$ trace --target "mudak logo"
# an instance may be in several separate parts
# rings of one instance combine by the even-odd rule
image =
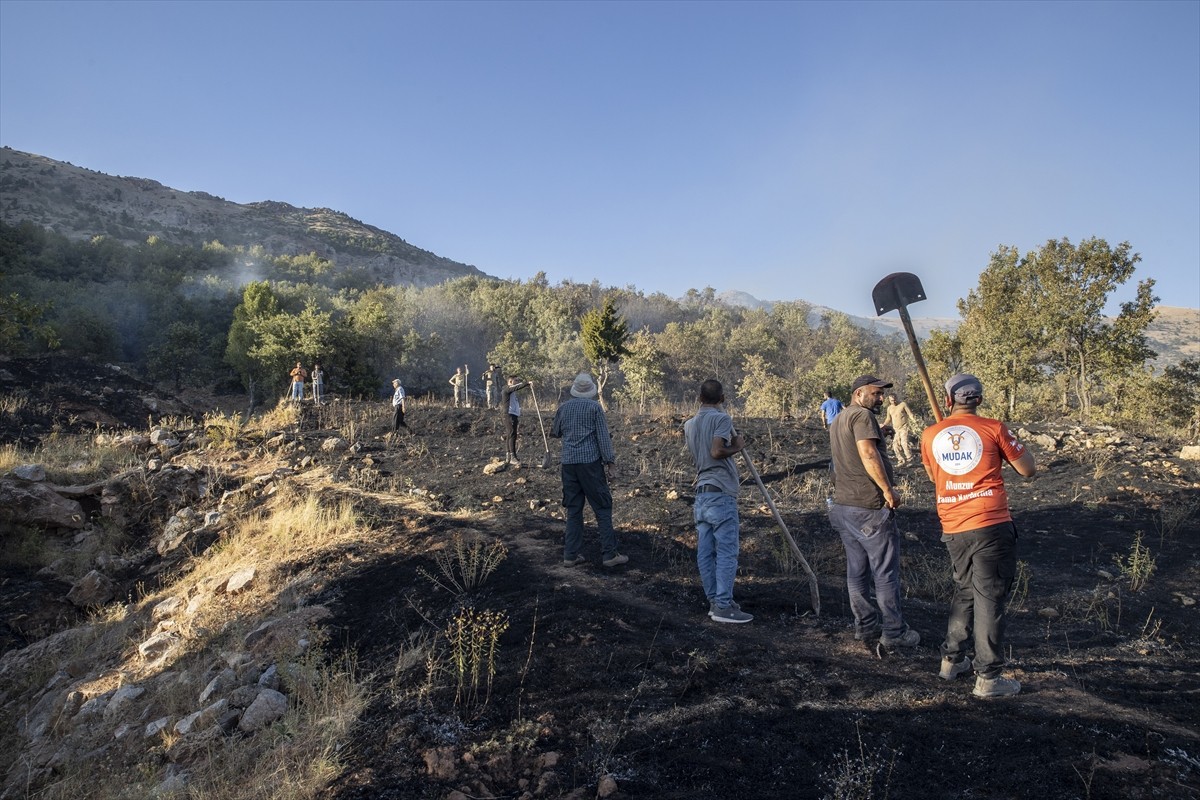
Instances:
[[[932,441],[931,448],[934,459],[942,470],[953,475],[964,475],[979,465],[983,450],[981,437],[973,429],[963,426],[951,426],[939,432]]]

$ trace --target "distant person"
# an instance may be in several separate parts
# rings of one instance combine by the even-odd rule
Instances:
[[[919,432],[919,421],[905,401],[898,401],[896,396],[893,392],[887,396],[886,425],[890,426],[893,432],[892,450],[898,466],[907,466],[913,459],[910,441],[910,435]]]
[[[876,416],[883,404],[883,390],[893,385],[870,375],[862,375],[853,382],[850,406],[836,416],[829,429],[834,476],[834,494],[828,510],[831,523],[841,538],[846,557],[847,588],[855,626],[855,639],[866,640],[881,632],[880,642],[887,647],[915,647],[920,641],[920,634],[905,624],[901,608],[900,563],[900,535],[895,519],[895,510],[901,503]],[[874,582],[875,603],[871,598],[871,582]]]
[[[603,567],[614,567],[628,562],[628,557],[618,552],[616,535],[612,522],[612,496],[608,484],[609,472],[616,459],[604,411],[596,400],[597,390],[595,383],[587,373],[580,373],[575,379],[569,392],[573,398],[558,406],[552,423],[551,436],[562,439],[561,472],[564,511],[566,515],[564,551],[564,565],[574,567],[587,561],[581,551],[583,546],[583,511],[585,499],[595,515],[601,543]]]
[[[699,390],[700,408],[694,417],[686,421],[683,428],[685,440],[696,466],[694,518],[697,528],[697,565],[704,592],[709,602],[709,618],[718,623],[749,623],[754,617],[743,611],[733,597],[740,545],[740,520],[737,507],[740,479],[733,457],[744,449],[744,438],[735,432],[731,418],[720,406],[725,400],[722,384],[715,379],[703,381]]]
[[[312,393],[313,400],[316,405],[322,405],[324,394],[324,372],[319,363],[315,362],[311,373]]]
[[[302,366],[301,362],[298,361],[290,373],[291,381],[291,400],[298,402],[303,401],[304,391],[304,385],[308,375],[306,370]]]
[[[400,380],[397,378],[392,380],[393,392],[392,401],[393,415],[392,432],[397,433],[402,426],[411,434],[411,430],[407,425],[405,419],[405,414],[406,394]]]
[[[463,367],[458,367],[455,374],[448,381],[453,388],[453,400],[455,408],[463,406],[467,391],[466,377],[463,373]]]
[[[1000,675],[1005,662],[1004,650],[1005,608],[1016,573],[1016,530],[1009,508],[1001,466],[1007,461],[1021,476],[1031,477],[1037,472],[1033,457],[1002,422],[977,415],[977,408],[983,398],[983,385],[974,375],[958,374],[945,383],[948,416],[922,433],[921,461],[936,490],[936,506],[953,569],[955,585],[939,674],[946,681],[973,668],[977,675],[973,695],[983,698],[1016,695],[1021,689],[1020,682]],[[967,653],[973,638],[974,660]]]
[[[485,394],[487,406],[489,410],[500,407],[500,392],[502,381],[502,375],[499,367],[496,363],[491,363],[484,376],[485,386]]]
[[[533,386],[531,381],[520,381],[514,377],[509,377],[506,387],[502,390],[501,397],[502,404],[507,410],[509,421],[509,430],[507,442],[506,462],[514,466],[520,466],[517,454],[518,429],[521,413],[521,409],[518,397],[516,393],[522,389]]]
[[[824,428],[828,429],[833,420],[844,407],[842,403],[839,399],[835,398],[830,390],[825,390],[823,394],[825,400],[820,404],[819,409]]]

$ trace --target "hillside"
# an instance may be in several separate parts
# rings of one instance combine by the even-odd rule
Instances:
[[[1,396],[30,398],[3,408],[0,434],[45,432],[35,465],[0,467],[0,491],[45,503],[3,504],[0,585],[6,651],[0,659],[0,795],[7,798],[270,797],[388,800],[462,798],[964,798],[1085,797],[1100,800],[1200,797],[1200,627],[1197,623],[1200,462],[1184,459],[1180,442],[1108,429],[1046,423],[1019,430],[1040,464],[1036,480],[1008,479],[1021,559],[1007,637],[1020,696],[991,702],[972,699],[970,677],[939,681],[937,667],[950,585],[929,484],[917,467],[900,468],[905,615],[924,640],[910,653],[854,640],[846,598],[842,549],[826,518],[828,443],[823,429],[800,421],[741,420],[764,480],[820,581],[820,613],[753,484],[741,492],[743,536],[736,596],[755,621],[735,626],[711,623],[696,575],[690,467],[678,433],[686,410],[609,416],[620,467],[613,483],[614,520],[628,565],[604,569],[589,513],[582,566],[563,565],[559,471],[538,468],[543,450],[532,414],[522,434],[524,467],[502,468],[501,414],[414,399],[408,417],[415,435],[389,436],[386,403],[281,406],[248,423],[153,413],[149,429],[109,427],[128,395],[150,409],[145,387],[89,365],[9,361],[0,372]]]
[[[306,209],[275,201],[238,204],[201,191],[181,192],[146,178],[113,176],[5,147],[0,153],[0,219],[12,225],[27,220],[79,240],[102,234],[124,242],[140,242],[152,235],[169,242],[196,246],[215,240],[227,245],[260,246],[270,255],[301,255],[313,252],[346,270],[363,270],[379,282],[424,286],[467,275],[483,275],[479,270],[420,249],[397,236],[328,208]]]

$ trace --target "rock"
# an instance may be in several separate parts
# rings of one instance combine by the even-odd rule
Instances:
[[[669,501],[674,501],[680,499],[680,494],[676,489],[671,489],[666,492],[665,499]]]
[[[280,685],[280,679],[277,665],[273,664],[261,674],[257,682],[259,686],[272,689],[278,690]]]
[[[211,680],[199,696],[199,702],[202,704],[206,703],[216,694],[226,690],[235,685],[236,675],[232,669],[226,668]]]
[[[147,460],[146,469],[151,472],[157,472],[162,468],[163,462],[161,458],[151,458]]]
[[[257,696],[243,714],[237,727],[244,732],[255,732],[269,725],[284,716],[287,709],[287,700],[286,696],[275,690],[260,688]]]
[[[78,501],[63,497],[44,484],[0,479],[0,514],[11,517],[15,522],[39,526],[53,526],[74,529],[81,529],[87,521],[81,505]]]
[[[169,721],[169,717],[161,717],[147,724],[144,730],[144,738],[148,738],[156,735],[167,728]]]
[[[167,429],[163,428],[156,428],[150,432],[150,443],[156,445],[160,445],[167,441],[175,439],[173,433]]]
[[[343,438],[334,436],[324,440],[321,445],[322,452],[340,452],[345,450],[349,447],[349,443]]]
[[[483,467],[483,473],[487,475],[492,475],[507,470],[509,465],[506,462],[495,459]]]
[[[230,706],[241,709],[249,707],[254,701],[263,687],[256,685],[244,685],[236,688],[230,693],[229,700]]]
[[[186,735],[194,731],[204,730],[215,724],[220,717],[229,710],[229,702],[225,699],[221,699],[199,711],[193,712],[179,721],[175,726],[174,731],[181,735]]]
[[[1038,616],[1048,620],[1052,620],[1058,618],[1060,615],[1059,611],[1055,608],[1051,607],[1044,607],[1037,612]]]
[[[453,780],[458,772],[456,764],[455,752],[452,747],[444,746],[425,750],[422,755],[427,770],[427,774],[436,779],[443,780]]]
[[[113,599],[115,595],[115,587],[112,580],[97,570],[92,570],[75,584],[67,594],[67,600],[77,607],[85,608],[103,605]]]
[[[153,635],[138,646],[139,653],[148,661],[155,661],[166,655],[178,643],[178,638],[175,634],[168,632],[161,632]]]
[[[605,775],[599,781],[596,794],[597,798],[607,798],[618,792],[618,785],[615,779],[610,775]]]
[[[145,689],[134,684],[128,684],[119,688],[111,697],[103,714],[105,720],[111,720],[116,718],[120,711],[125,705],[141,696],[145,693]]]
[[[46,473],[44,467],[38,464],[19,465],[10,472],[13,476],[22,480],[33,482],[40,482],[46,480]]]
[[[1178,455],[1181,460],[1200,461],[1200,445],[1184,445]]]
[[[492,497],[492,502],[498,504],[504,502],[505,498],[500,495],[496,495]]]
[[[256,570],[253,566],[236,572],[228,578],[223,587],[223,591],[228,594],[236,594],[249,588],[254,582],[256,575]]]
[[[170,597],[156,604],[151,611],[151,620],[156,622],[174,616],[183,605],[182,599],[178,597]]]
[[[207,528],[215,526],[221,520],[221,513],[217,511],[210,511],[205,514],[203,526]]]
[[[1058,450],[1062,445],[1062,441],[1048,434],[1034,434],[1030,439],[1044,449],[1049,450]]]
[[[1105,570],[1098,570],[1097,573],[1100,577],[1106,580],[1113,580],[1115,576],[1111,573]]]
[[[264,443],[266,447],[274,449],[281,447],[287,442],[286,434],[281,433],[269,439]]]

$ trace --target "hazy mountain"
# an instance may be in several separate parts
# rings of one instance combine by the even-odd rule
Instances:
[[[179,244],[199,245],[216,240],[226,245],[261,246],[269,255],[300,255],[313,252],[335,263],[341,269],[362,269],[382,282],[427,286],[465,275],[483,275],[477,268],[456,262],[409,244],[400,237],[327,208],[307,209],[276,201],[238,204],[201,191],[182,192],[145,178],[113,176],[6,147],[0,150],[0,220],[12,224],[28,220],[75,239],[104,235],[123,241],[142,242],[150,235]]]

